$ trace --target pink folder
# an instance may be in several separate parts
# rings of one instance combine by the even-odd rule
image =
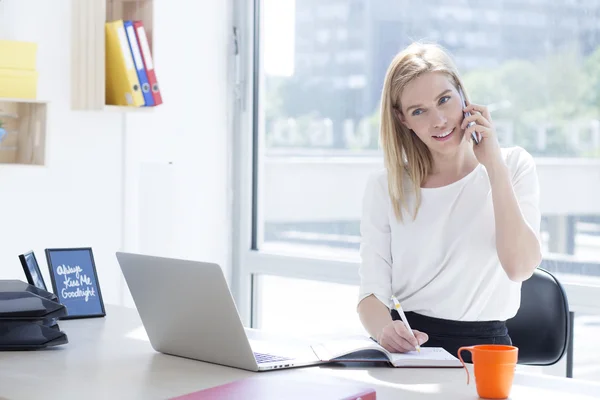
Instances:
[[[211,388],[190,393],[170,399],[173,400],[215,400],[219,399],[270,400],[304,400],[308,399],[315,400],[376,400],[376,393],[374,389],[360,383],[324,376],[310,376],[303,374],[288,373],[284,374],[273,374],[268,372],[258,376],[235,381],[230,383]]]

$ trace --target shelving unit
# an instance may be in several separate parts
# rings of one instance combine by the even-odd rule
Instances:
[[[34,100],[10,99],[0,99],[0,119],[3,123],[3,128],[8,132],[0,144],[0,164],[44,165],[45,161],[46,133],[47,107],[47,103]]]
[[[139,20],[143,21],[151,52],[153,53],[153,0],[72,0],[72,7],[72,110],[111,110],[141,112],[151,111],[153,107],[141,107],[111,106],[105,104],[105,22],[119,19],[128,20]]]

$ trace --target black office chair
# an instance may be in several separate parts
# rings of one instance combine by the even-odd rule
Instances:
[[[513,343],[519,350],[518,363],[526,365],[546,366],[554,364],[562,358],[567,349],[571,332],[568,301],[565,291],[558,280],[548,271],[538,268],[530,278],[522,283],[520,308],[515,317],[507,321],[507,327]]]

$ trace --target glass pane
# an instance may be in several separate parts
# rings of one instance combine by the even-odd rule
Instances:
[[[303,335],[340,333],[351,335],[356,334],[367,334],[361,324],[356,311],[358,292],[358,286],[265,275],[257,275],[258,281],[257,328],[275,332]]]
[[[474,102],[488,105],[503,146],[521,145],[534,155],[540,178],[545,267],[563,276],[565,281],[583,279],[588,283],[600,283],[600,68],[600,2],[559,0],[495,1],[431,1],[409,0],[394,2],[387,0],[264,0],[264,69],[261,73],[263,96],[261,123],[260,195],[258,248],[294,254],[311,254],[356,258],[359,245],[359,224],[362,195],[368,175],[383,165],[378,144],[378,102],[386,69],[394,54],[415,39],[436,40],[453,54]]]
[[[600,343],[597,339],[600,334],[600,316],[576,313],[574,327],[574,368],[573,372],[574,378],[600,382]]]
[[[257,328],[264,329],[274,332],[287,333],[297,335],[325,335],[338,334],[342,335],[367,334],[360,323],[356,309],[358,290],[357,286],[265,275],[258,275],[259,294],[257,308],[258,321]],[[600,334],[600,315],[576,315],[574,333],[574,378],[595,381],[600,381],[600,344],[596,339]],[[555,368],[532,367],[522,368],[530,372],[565,376],[566,368],[558,372]]]

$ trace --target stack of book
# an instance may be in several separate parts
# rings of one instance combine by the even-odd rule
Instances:
[[[36,69],[37,43],[4,40],[0,40],[0,98],[29,99],[35,99],[37,95],[37,89],[38,73]]]
[[[150,107],[162,104],[162,98],[155,71],[151,53],[143,23],[142,21],[118,20],[105,23],[106,41],[106,105],[141,107]]]

